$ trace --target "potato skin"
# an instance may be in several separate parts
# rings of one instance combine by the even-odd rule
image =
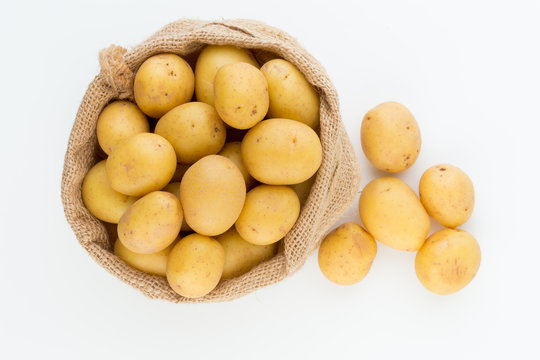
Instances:
[[[141,254],[133,252],[124,246],[120,240],[116,240],[114,247],[114,252],[116,255],[130,266],[136,269],[149,274],[161,276],[166,276],[166,272],[168,256],[174,245],[174,242],[164,249],[155,253],[147,254]]]
[[[430,227],[429,217],[413,190],[400,179],[388,177],[382,177],[372,180],[362,191],[359,202],[359,213],[363,223],[367,230],[375,239],[392,248],[407,251],[416,251],[422,246],[428,234]]]
[[[341,225],[328,234],[323,241],[319,249],[318,258],[319,266],[324,276],[329,280],[340,285],[351,285],[360,281],[366,276],[370,269],[377,252],[377,246],[373,237],[357,224],[348,222]]]
[[[370,162],[376,167],[381,170],[394,173],[404,171],[414,164],[419,154],[421,146],[421,137],[418,125],[414,117],[406,107],[396,102],[385,102],[368,111],[362,122],[361,129],[361,142],[364,153]]]
[[[455,293],[469,284],[476,274],[479,268],[481,260],[481,251],[476,239],[466,231],[458,229],[443,229],[431,235],[417,253],[415,261],[415,268],[417,276],[420,281],[425,288],[434,293],[444,295]]]
[[[176,155],[172,146],[167,140],[158,135],[150,133],[141,133],[131,137],[119,145],[109,157],[106,164],[107,174],[112,188],[123,194],[134,196],[141,196],[150,192],[162,189],[172,178],[176,169]]]
[[[315,175],[310,178],[302,183],[296,184],[291,185],[291,187],[297,194],[299,198],[301,206],[302,207],[304,206],[308,198],[311,191],[311,189],[316,179],[316,175]]]
[[[100,146],[107,155],[110,155],[113,151],[121,142],[134,135],[140,133],[149,132],[149,124],[146,115],[134,104],[128,101],[114,101],[106,106],[102,111],[98,118],[96,131],[98,140]]]
[[[247,63],[259,69],[259,65],[252,54],[249,50],[227,45],[222,46],[216,45],[208,45],[199,54],[195,68],[195,92],[197,100],[214,106],[214,81],[217,71],[223,66],[228,64],[240,62]]]
[[[110,185],[106,171],[106,159],[99,162],[90,169],[84,178],[81,189],[83,202],[92,215],[99,219],[107,222],[116,224],[122,215],[138,198],[122,194],[114,190]]]
[[[261,122],[247,132],[242,141],[241,148],[243,161],[250,174],[257,180],[265,184],[274,185],[291,185],[300,183],[307,180],[316,173],[322,163],[322,147],[319,138],[313,129],[298,121],[287,119],[270,119]]]
[[[274,243],[278,241],[288,233],[294,225],[299,215],[300,209],[300,202],[297,195],[290,187],[286,186],[259,185],[248,192],[243,209],[235,224],[235,226],[240,236],[245,240],[256,245],[266,245]]]
[[[291,63],[282,59],[273,59],[264,64],[261,69],[268,83],[269,99],[269,108],[267,116],[270,118],[285,118],[299,121],[317,130],[319,124],[319,114],[320,102],[318,94],[302,73]]]
[[[177,55],[173,54],[159,54],[151,57],[144,61],[136,73],[134,83],[134,95],[135,101],[140,109],[149,116],[155,118],[159,118],[172,109],[177,106],[190,101],[193,95],[194,87],[194,75],[192,69],[186,61]]]
[[[158,122],[155,129],[155,133],[162,136],[169,141],[174,148],[177,156],[177,162],[185,164],[192,164],[207,155],[218,153],[224,145],[226,137],[226,130],[225,125],[213,107],[205,103],[199,102],[189,102],[176,107],[165,114]]]
[[[420,180],[419,191],[420,199],[428,214],[444,226],[452,228],[462,225],[468,220],[472,213],[474,206],[474,187],[469,177],[460,169],[449,164],[441,164],[432,167],[425,171]]]
[[[210,155],[203,158],[191,166],[184,175],[180,187],[180,196],[187,224],[196,232],[203,235],[212,236],[221,234],[228,230],[236,221],[243,207],[246,195],[246,189],[244,180],[240,171],[232,161],[220,155]]]
[[[180,231],[183,215],[182,207],[177,197],[167,192],[160,191],[156,191],[148,194],[135,202],[122,216],[118,224],[118,236],[123,245],[130,250],[136,253],[143,254],[151,254],[162,250],[169,246],[177,237]]]
[[[163,191],[168,192],[176,196],[180,201],[181,203],[180,196],[180,183],[179,181],[177,182],[172,182],[165,186],[162,190]],[[192,230],[187,223],[185,219],[185,216],[183,216],[181,228],[181,231],[186,232],[188,232],[193,231]]]
[[[225,260],[222,279],[229,279],[243,275],[262,262],[271,258],[275,255],[277,248],[277,243],[266,245],[254,245],[244,240],[238,233],[234,226],[226,232],[218,236],[216,239],[223,246],[225,253]]]
[[[173,248],[169,255],[167,267],[167,279],[172,289],[180,295],[189,298],[196,298],[201,297],[211,292],[217,285],[222,275],[225,259],[225,251],[219,242],[212,238],[197,234],[191,234],[180,240]]]
[[[232,142],[226,143],[218,155],[224,156],[233,162],[238,168],[242,174],[244,178],[246,185],[246,189],[251,189],[255,185],[256,181],[249,173],[243,162],[241,152],[241,142],[237,141],[238,142]]]
[[[269,104],[268,89],[268,85],[265,77],[258,68],[246,63],[233,63],[221,67],[216,74],[214,82],[214,97],[215,107],[219,115],[223,121],[232,127],[239,129],[247,129],[252,127],[263,119],[267,113]]]

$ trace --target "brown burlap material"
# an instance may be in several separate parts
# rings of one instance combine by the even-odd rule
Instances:
[[[67,219],[80,243],[99,264],[123,281],[138,289],[148,297],[177,302],[207,302],[232,300],[260,288],[277,282],[292,274],[300,268],[331,226],[351,204],[357,194],[360,178],[357,160],[341,120],[337,93],[323,67],[289,35],[280,30],[252,20],[209,21],[193,20],[180,20],[166,26],[141,44],[128,51],[118,46],[113,46],[100,52],[101,71],[89,86],[77,113],[66,152],[62,182],[62,199]],[[104,224],[91,215],[83,204],[81,196],[81,184],[86,173],[98,160],[99,147],[96,136],[96,122],[101,111],[108,102],[117,99],[133,99],[132,87],[134,74],[143,61],[153,55],[161,53],[176,53],[191,62],[205,44],[232,45],[251,49],[261,62],[276,55],[289,61],[298,67],[320,94],[320,134],[323,150],[323,161],[308,199],[295,225],[285,238],[284,251],[240,277],[223,281],[207,296],[197,299],[187,299],[175,293],[169,286],[165,278],[146,274],[130,267],[114,255]]]

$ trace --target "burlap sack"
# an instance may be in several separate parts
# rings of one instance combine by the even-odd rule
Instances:
[[[298,270],[305,262],[310,253],[316,248],[329,228],[351,204],[357,194],[360,177],[356,157],[341,120],[337,93],[323,67],[289,35],[280,30],[252,20],[209,21],[193,20],[180,20],[166,26],[141,44],[128,51],[114,45],[100,53],[101,72],[89,86],[78,111],[70,137],[64,163],[61,195],[67,219],[80,243],[99,264],[123,281],[136,288],[151,298],[162,299],[174,302],[207,302],[232,300],[265,286],[278,282]],[[86,173],[98,160],[99,147],[95,132],[98,115],[107,103],[116,99],[133,99],[132,87],[134,74],[143,61],[153,55],[161,53],[174,53],[192,60],[205,44],[229,44],[252,49],[261,62],[273,54],[288,60],[299,68],[320,94],[320,135],[323,151],[323,161],[309,197],[295,225],[285,238],[284,251],[240,277],[222,282],[207,296],[197,299],[187,299],[172,291],[165,278],[146,274],[129,267],[112,253],[112,242],[103,223],[92,216],[83,205],[81,194],[81,184]]]

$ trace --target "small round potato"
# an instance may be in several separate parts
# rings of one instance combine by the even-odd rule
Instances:
[[[318,255],[318,261],[320,269],[326,278],[335,283],[341,285],[351,285],[360,281],[366,276],[370,269],[377,252],[377,246],[375,241],[372,236],[365,231],[362,227],[354,223],[349,222],[341,225],[327,235],[321,244]]]
[[[231,160],[238,168],[242,174],[244,178],[246,184],[246,188],[250,189],[254,186],[256,181],[249,173],[243,162],[241,154],[241,142],[230,142],[225,145],[220,152],[219,155],[223,156]]]
[[[313,176],[307,180],[301,183],[292,185],[291,186],[298,196],[302,207],[303,206],[304,206],[308,198],[316,178],[315,174],[314,176]]]
[[[208,155],[191,166],[184,175],[180,187],[180,196],[186,221],[193,230],[201,235],[213,236],[221,234],[228,230],[236,221],[243,207],[246,195],[246,189],[243,177],[239,169],[231,160],[219,155]]]
[[[431,235],[417,253],[415,262],[415,266],[417,277],[425,288],[434,293],[444,295],[454,293],[465,287],[475,276],[479,268],[481,260],[481,250],[475,238],[467,232],[459,229],[443,229]]]
[[[207,45],[201,52],[197,59],[195,70],[195,92],[197,100],[214,106],[214,79],[217,72],[224,65],[240,62],[247,63],[258,68],[259,65],[249,50],[227,45],[222,46],[216,45]]]
[[[266,245],[255,245],[243,240],[234,227],[233,227],[223,234],[219,235],[216,239],[223,247],[225,251],[225,262],[222,277],[222,279],[228,279],[240,276],[246,273],[260,263],[269,259],[275,255],[277,248],[277,243]]]
[[[162,189],[171,179],[175,173],[176,165],[176,155],[172,146],[167,140],[157,134],[147,133],[141,133],[131,137],[119,145],[109,157],[106,164],[107,174],[112,188],[123,194],[134,196],[141,196],[150,192]]]
[[[192,164],[207,155],[218,153],[224,145],[226,137],[226,130],[225,125],[213,107],[203,102],[189,102],[176,107],[165,114],[158,122],[155,129],[155,133],[162,136],[169,141],[174,148],[177,156],[177,162],[185,164]]]
[[[173,248],[169,255],[167,267],[167,279],[172,289],[180,295],[189,298],[196,298],[204,296],[213,290],[217,285],[222,275],[225,259],[225,251],[219,242],[212,238],[197,234],[191,234],[180,240]]]
[[[269,99],[269,109],[267,114],[269,118],[285,118],[299,121],[304,123],[314,129],[317,129],[319,125],[319,112],[320,102],[318,94],[302,73],[291,63],[282,59],[275,59],[267,62],[261,67],[261,71],[264,75],[268,83]]]
[[[463,224],[468,220],[472,213],[474,206],[474,187],[469,177],[460,169],[454,166],[447,164],[441,164],[430,168],[421,176],[419,188],[420,200],[430,216],[446,227],[454,228]]]
[[[408,251],[416,251],[422,246],[428,234],[430,227],[429,217],[418,198],[412,189],[400,179],[388,177],[382,177],[372,180],[362,191],[359,202],[359,214],[367,230],[373,237],[391,248]]]
[[[162,250],[169,246],[177,237],[180,231],[183,215],[182,207],[177,197],[167,192],[160,191],[156,191],[148,194],[135,202],[122,216],[118,224],[118,237],[125,247],[134,252],[141,254],[151,254]]]
[[[289,232],[295,223],[299,215],[300,209],[300,202],[297,195],[290,187],[286,186],[259,185],[248,192],[243,209],[235,225],[238,232],[243,239],[255,245],[267,245],[277,242]]]
[[[269,104],[268,89],[268,85],[265,77],[258,68],[246,63],[233,63],[221,67],[216,74],[214,82],[214,98],[216,110],[225,123],[237,129],[247,129],[252,127],[263,119],[267,113]]]
[[[130,266],[136,269],[152,275],[166,276],[166,272],[168,257],[169,254],[175,244],[174,242],[163,250],[149,254],[141,254],[133,252],[124,246],[120,240],[116,240],[114,247],[114,252],[116,255]]]
[[[361,129],[361,140],[362,148],[368,160],[378,169],[389,172],[400,172],[407,169],[414,164],[419,154],[421,146],[421,139],[419,127],[415,119],[409,110],[404,106],[396,102],[385,102],[368,111],[362,122]]]
[[[96,164],[89,170],[82,183],[82,198],[85,205],[92,215],[103,221],[116,224],[125,211],[137,200],[137,197],[133,197],[122,194],[111,188],[106,171],[106,159]]]
[[[98,117],[96,133],[100,146],[107,155],[110,155],[117,146],[123,141],[135,134],[149,132],[149,125],[146,115],[134,104],[127,101],[114,101],[106,106],[102,111]]]
[[[289,185],[296,184],[306,181],[316,173],[322,163],[322,148],[320,140],[315,131],[308,126],[298,121],[287,119],[269,119],[258,124],[247,133],[242,141],[241,150],[244,163],[250,174],[257,180],[263,183],[273,185]]]
[[[171,182],[161,190],[167,192],[168,192],[174,195],[180,200],[180,182]],[[186,232],[188,232],[193,231],[192,230],[187,223],[185,219],[185,216],[183,216],[181,228],[181,231]]]
[[[194,75],[192,69],[186,61],[177,55],[173,54],[159,54],[151,57],[144,61],[137,71],[134,82],[134,89],[133,87],[135,101],[140,109],[149,116],[155,118],[159,118],[172,109],[177,106],[190,101],[193,95],[194,87]]]

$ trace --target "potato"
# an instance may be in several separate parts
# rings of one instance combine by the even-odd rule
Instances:
[[[258,68],[246,63],[233,63],[221,67],[216,74],[214,82],[214,98],[216,110],[225,123],[237,129],[247,129],[252,127],[263,119],[267,113],[269,104],[268,89],[268,85],[264,76]]]
[[[199,102],[190,102],[179,106],[166,113],[158,122],[155,129],[155,133],[162,136],[169,141],[174,148],[177,156],[177,162],[185,164],[192,164],[207,155],[218,153],[224,145],[226,137],[226,130],[225,125],[213,107],[205,103]]]
[[[212,238],[197,234],[191,234],[180,240],[173,248],[169,255],[166,274],[168,282],[173,290],[180,295],[189,298],[196,298],[204,296],[213,290],[217,285],[222,275],[225,259],[225,251],[219,242]]]
[[[188,168],[189,168],[190,164],[182,164],[178,163],[176,166],[176,169],[173,176],[171,180],[171,182],[180,182]]]
[[[267,245],[277,242],[289,232],[295,223],[299,215],[300,209],[300,202],[297,195],[290,187],[286,186],[259,185],[248,192],[243,209],[235,224],[237,231],[244,240],[256,245]]]
[[[443,229],[431,235],[417,253],[415,263],[416,275],[424,287],[434,293],[444,295],[454,293],[465,287],[475,276],[479,268],[481,260],[481,252],[478,244],[474,237],[467,232],[459,229]]]
[[[123,141],[132,136],[139,133],[149,132],[149,125],[146,115],[134,104],[127,101],[114,101],[106,106],[102,111],[98,117],[96,133],[100,146],[107,155],[110,155],[115,148]]]
[[[84,178],[81,189],[83,202],[92,215],[101,220],[111,223],[117,223],[122,215],[137,199],[137,197],[128,196],[115,191],[110,185],[106,171],[106,161],[104,160],[99,162],[90,169]]]
[[[218,154],[227,158],[233,162],[238,168],[242,174],[246,184],[246,188],[248,189],[252,188],[255,184],[255,180],[249,173],[243,162],[241,154],[241,142],[230,142],[229,144],[228,142]]]
[[[217,72],[224,65],[240,62],[247,63],[259,69],[259,65],[249,50],[227,45],[223,46],[213,45],[207,45],[201,52],[197,59],[195,70],[195,92],[197,100],[214,106],[214,79]]]
[[[234,227],[233,227],[223,234],[219,235],[216,239],[223,246],[225,253],[225,260],[222,279],[228,279],[240,276],[246,273],[260,263],[269,259],[275,255],[277,248],[277,243],[266,245],[255,245],[243,240]]]
[[[120,193],[133,196],[141,196],[153,191],[162,189],[171,179],[175,173],[176,165],[176,155],[172,146],[169,142],[162,137],[158,135],[150,133],[141,133],[131,137],[119,145],[109,157],[106,164],[107,174],[112,188]]]
[[[416,251],[422,246],[428,234],[430,227],[429,217],[413,190],[400,179],[388,177],[381,177],[370,182],[362,191],[359,202],[359,214],[367,230],[375,239],[392,248],[407,251]]]
[[[315,174],[314,176],[303,182],[298,184],[291,185],[291,187],[297,194],[299,198],[301,206],[304,206],[308,198],[316,178]]]
[[[152,275],[166,276],[167,263],[169,254],[176,242],[174,242],[164,249],[155,253],[147,254],[141,254],[133,252],[124,246],[120,240],[116,240],[114,247],[114,252],[116,255],[130,266],[136,269]]]
[[[374,238],[360,226],[354,223],[349,222],[341,225],[328,234],[321,244],[318,255],[318,260],[319,266],[324,276],[331,281],[340,285],[351,285],[360,281],[366,276],[370,269],[377,252],[377,246]]]
[[[136,73],[133,88],[135,101],[140,109],[149,116],[155,118],[159,118],[172,109],[177,106],[190,101],[192,99],[194,88],[194,75],[192,69],[186,61],[177,55],[173,54],[159,54],[151,57],[144,61]]]
[[[273,185],[289,185],[301,183],[307,180],[316,173],[322,163],[322,147],[319,138],[313,129],[298,121],[287,119],[270,119],[262,122],[253,128],[249,130],[242,141],[241,148],[243,161],[250,174],[257,180],[263,183]]]
[[[210,155],[201,159],[189,168],[182,179],[180,187],[180,196],[187,224],[196,232],[203,235],[212,236],[222,234],[234,224],[242,210],[246,195],[246,189],[244,180],[240,171],[232,161],[220,155]]]
[[[171,182],[161,190],[167,192],[168,192],[174,195],[180,200],[180,182]],[[185,219],[185,216],[183,216],[181,228],[181,231],[188,232],[192,231],[192,230],[187,223]]]
[[[267,62],[261,67],[261,71],[264,75],[268,83],[269,101],[269,108],[267,116],[270,118],[285,118],[299,121],[317,130],[319,124],[319,112],[320,102],[318,94],[302,73],[291,63],[282,59],[275,59]]]
[[[364,153],[369,161],[378,169],[389,172],[399,172],[407,169],[414,164],[419,154],[421,146],[421,139],[419,127],[414,117],[406,107],[396,102],[385,102],[368,111],[362,122],[361,129],[361,142]]]
[[[419,188],[420,199],[428,214],[444,226],[453,228],[461,225],[467,221],[471,215],[474,207],[474,187],[469,177],[460,169],[454,166],[447,164],[441,164],[430,168],[421,176]]]
[[[160,191],[156,191],[148,194],[135,202],[122,216],[118,224],[118,235],[119,239],[125,247],[134,252],[141,254],[151,254],[162,250],[169,246],[177,237],[180,231],[183,215],[182,207],[177,197],[167,192]]]

